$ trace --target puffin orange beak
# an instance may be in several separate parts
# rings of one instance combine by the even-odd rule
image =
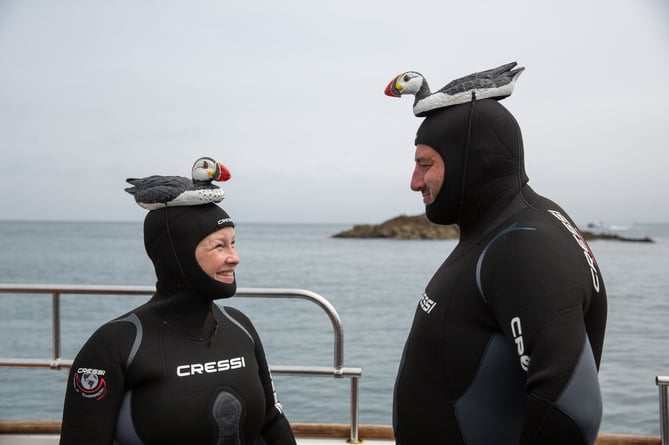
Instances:
[[[223,182],[228,180],[231,178],[231,174],[230,170],[221,163],[217,161],[215,171],[209,171],[209,175],[212,176],[212,180],[219,181]]]
[[[400,97],[401,95],[402,86],[398,83],[398,81],[401,76],[402,75],[399,75],[390,82],[387,86],[384,91],[385,95],[393,97]]]

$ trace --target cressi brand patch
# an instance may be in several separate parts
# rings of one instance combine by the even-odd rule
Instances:
[[[82,395],[82,397],[100,400],[106,396],[107,392],[107,386],[105,377],[106,371],[104,370],[89,368],[78,368],[74,374],[73,381],[74,389]]]
[[[230,218],[224,218],[217,221],[217,225],[221,225],[227,223],[232,223],[232,219]]]
[[[592,282],[595,292],[599,293],[600,289],[600,284],[599,275],[596,266],[596,262],[592,253],[588,245],[579,230],[571,224],[567,218],[558,211],[552,210],[547,210],[562,223],[572,235],[574,239],[583,251],[585,257],[589,267],[592,279]]]
[[[429,298],[426,292],[424,292],[421,297],[420,301],[419,302],[421,309],[425,312],[429,314],[434,308],[436,306],[436,302]]]

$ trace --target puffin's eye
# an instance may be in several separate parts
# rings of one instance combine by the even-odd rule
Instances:
[[[403,76],[403,81],[406,82],[408,82],[411,78],[410,76],[405,74],[404,78]]]
[[[207,161],[203,161],[203,168],[209,168],[208,163]]]

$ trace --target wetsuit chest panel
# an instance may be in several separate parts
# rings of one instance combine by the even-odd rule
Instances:
[[[187,338],[174,329],[149,317],[143,317],[144,330],[158,330],[160,335],[152,335],[155,345],[145,340],[140,347],[127,375],[127,389],[132,398],[129,409],[133,428],[144,444],[161,443],[218,443],[215,439],[224,435],[221,429],[225,426],[229,431],[234,430],[243,443],[243,436],[256,437],[264,418],[265,399],[260,381],[253,340],[238,326],[221,316],[216,335],[210,340],[199,341]]]
[[[485,303],[478,294],[472,267],[476,260],[478,250],[474,250],[453,262],[447,262],[442,265],[428,284],[423,298],[434,299],[434,309],[428,314],[419,306],[412,329],[412,334],[416,333],[418,342],[425,355],[419,359],[434,362],[435,357],[439,356],[440,369],[437,376],[450,400],[457,400],[471,383],[473,374],[479,366],[481,360],[482,352],[488,343],[491,335],[499,329]],[[444,378],[444,373],[448,374],[448,378]]]
[[[421,440],[429,441],[446,433],[446,437],[460,436],[459,427],[454,407],[456,401],[465,395],[474,382],[491,338],[499,329],[478,291],[474,270],[480,249],[473,249],[455,261],[444,263],[434,275],[419,303],[405,348],[396,386],[396,414],[403,426],[409,426],[412,433],[411,440],[399,440],[403,443],[417,443]],[[509,346],[505,351],[509,351],[510,361],[515,360],[514,352]],[[414,437],[418,430],[421,438]]]

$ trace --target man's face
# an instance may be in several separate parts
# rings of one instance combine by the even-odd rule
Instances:
[[[415,157],[415,166],[411,181],[411,190],[421,192],[424,204],[429,205],[435,201],[444,181],[445,171],[444,161],[437,151],[428,145],[420,144],[416,146]]]

